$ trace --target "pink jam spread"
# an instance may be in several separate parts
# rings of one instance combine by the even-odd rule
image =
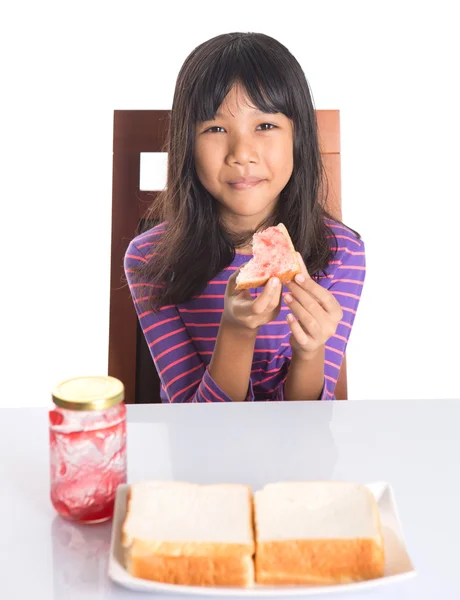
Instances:
[[[297,269],[297,264],[292,254],[292,250],[285,235],[277,227],[271,227],[253,236],[253,248],[254,258],[244,268],[244,273],[245,279],[259,279],[268,278],[287,271]]]
[[[69,519],[82,522],[94,522],[106,520],[112,517],[117,486],[126,482],[126,406],[122,403],[103,411],[73,411],[57,407],[49,413],[51,466],[51,501],[59,514]]]

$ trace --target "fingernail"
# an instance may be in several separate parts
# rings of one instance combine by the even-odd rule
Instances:
[[[271,282],[272,287],[277,287],[280,282],[278,278],[277,279],[276,277],[272,279]]]
[[[305,277],[301,275],[297,274],[295,278],[296,282],[301,283],[305,282]]]

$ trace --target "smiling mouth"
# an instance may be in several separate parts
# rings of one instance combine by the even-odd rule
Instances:
[[[230,187],[231,187],[236,190],[244,190],[250,188],[252,188],[258,185],[264,181],[265,180],[260,180],[256,182],[245,182],[233,183],[229,183]]]

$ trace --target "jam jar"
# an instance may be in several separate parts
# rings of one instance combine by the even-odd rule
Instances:
[[[118,379],[108,376],[75,377],[62,382],[52,391],[52,398],[55,406],[49,413],[50,455],[50,490],[52,505],[61,516],[70,520],[85,523],[97,523],[111,519],[113,515],[115,496],[118,485],[126,483],[127,479],[126,444],[126,407],[124,403],[124,386]]]

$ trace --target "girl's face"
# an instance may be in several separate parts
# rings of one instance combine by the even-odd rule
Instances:
[[[293,122],[282,113],[266,114],[253,107],[243,88],[234,85],[219,109],[215,120],[196,124],[194,154],[196,171],[201,183],[220,204],[223,220],[235,231],[254,229],[272,213],[281,192],[290,179],[293,169]],[[251,177],[261,179],[256,185],[232,184],[235,180]]]

